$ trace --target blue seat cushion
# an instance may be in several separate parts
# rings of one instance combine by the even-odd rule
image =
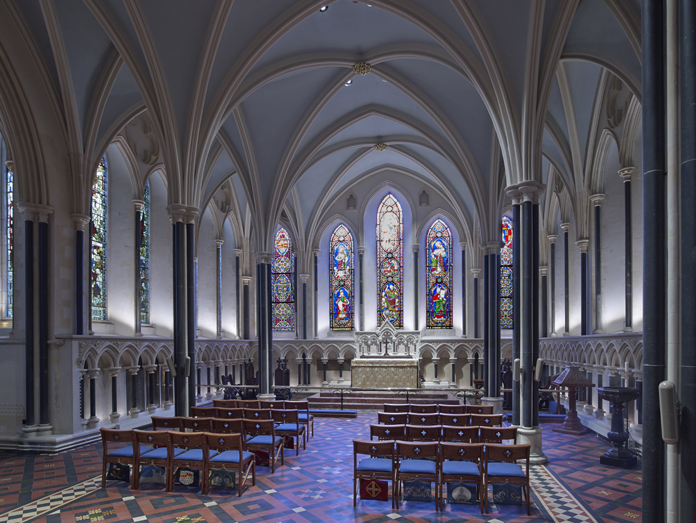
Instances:
[[[488,462],[488,476],[495,477],[516,477],[525,478],[526,476],[522,468],[518,465],[514,463]]]
[[[393,469],[393,460],[386,458],[367,458],[360,461],[357,467],[357,471],[370,472],[378,472],[391,473]]]
[[[465,461],[454,461],[448,460],[443,463],[442,473],[445,475],[474,476],[478,476],[481,474],[476,463]]]
[[[173,460],[180,461],[178,460],[185,461],[203,461],[203,453],[202,449],[189,449],[189,450],[176,456]],[[182,449],[174,449],[175,451]]]
[[[133,446],[127,446],[115,450],[107,454],[107,456],[112,457],[133,457]],[[143,454],[147,452],[152,450],[152,447],[140,445],[140,453]]]
[[[407,460],[402,461],[399,470],[401,474],[435,474],[437,470],[435,461],[407,459]]]
[[[239,453],[236,449],[235,451],[230,450],[224,451],[218,454],[209,460],[212,463],[239,463]],[[242,456],[243,462],[253,456],[253,453],[244,451],[242,452]]]
[[[275,442],[273,441],[272,436],[268,435],[259,435],[252,438],[246,442],[251,445],[272,445],[279,442],[283,441],[283,438],[276,436],[275,438]]]
[[[151,450],[144,454],[141,454],[141,457],[148,459],[167,459],[167,447],[161,447],[156,449]],[[174,457],[185,452],[185,449],[175,448],[174,451]]]
[[[275,427],[276,432],[280,431],[287,432],[296,432],[298,431],[297,426],[295,423],[285,423],[287,424],[282,424]],[[302,431],[304,427],[300,425],[299,431]]]
[[[313,419],[314,416],[306,414],[307,413],[299,413],[298,415],[298,419],[302,421],[307,421],[309,415],[309,419]]]

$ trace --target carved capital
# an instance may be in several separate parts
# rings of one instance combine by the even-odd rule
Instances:
[[[601,206],[601,204],[605,197],[605,194],[599,193],[591,196],[590,197],[591,202],[597,207]]]
[[[412,252],[414,253],[418,253],[419,251],[419,247],[421,247],[417,244],[413,244],[412,247]]]
[[[552,235],[548,235],[548,239],[550,243],[555,243],[558,237],[558,235],[554,234],[550,234]]]
[[[256,258],[257,264],[270,264],[272,261],[273,257],[272,253],[264,252],[257,252],[256,254]]]
[[[547,276],[548,274],[548,267],[546,266],[540,266],[539,268],[540,276]]]
[[[502,249],[504,245],[502,241],[492,241],[480,245],[483,250],[485,255],[492,255],[490,254],[496,255],[500,254],[500,250]]]
[[[241,278],[243,285],[250,285],[252,280],[252,277],[250,276],[242,276]]]
[[[136,211],[139,212],[143,211],[142,210],[145,206],[145,202],[142,200],[133,199],[132,202]]]
[[[636,167],[632,166],[625,166],[627,167],[621,168],[618,172],[619,176],[625,181],[623,182],[630,182],[631,180],[631,176]]]
[[[135,375],[139,372],[140,368],[140,366],[128,366],[130,367],[126,367],[126,369],[131,375]]]
[[[508,191],[513,190],[507,194],[514,194],[515,189],[521,194],[521,203],[530,202],[534,204],[539,204],[539,197],[544,193],[546,186],[542,183],[532,180],[528,180],[518,184],[515,186],[508,188]]]
[[[512,201],[512,205],[519,205],[522,201],[522,194],[517,186],[511,186],[506,189],[506,194],[510,197]]]
[[[54,209],[51,207],[46,205],[34,204],[23,202],[19,202],[17,205],[19,212],[25,216],[25,220],[37,220],[40,222],[44,223],[48,221],[48,216],[53,213]]]
[[[5,161],[5,165],[6,164],[8,170],[14,172],[14,161],[9,159]]]
[[[198,216],[199,212],[198,208],[179,204],[172,204],[167,207],[167,212],[169,213],[172,223],[181,222],[186,224],[195,223],[196,217]]]
[[[91,369],[86,372],[86,376],[90,379],[96,379],[100,374],[100,369]]]
[[[364,255],[365,251],[365,247],[363,246],[359,246],[357,250],[359,255]]]
[[[561,227],[563,231],[567,233],[569,229],[570,224],[566,222],[562,223],[561,222],[560,227]]]
[[[301,283],[305,284],[309,282],[310,276],[309,274],[300,274],[299,276]]]
[[[118,376],[122,370],[121,367],[111,367],[104,369],[104,370],[109,373],[110,377]]]
[[[576,241],[576,245],[579,249],[581,253],[587,253],[589,248],[589,239],[583,239]]]
[[[469,270],[474,278],[478,278],[480,274],[481,270],[480,268],[473,268]]]
[[[70,215],[75,225],[75,230],[79,230],[84,232],[88,230],[88,226],[91,218],[87,215],[76,213]]]
[[[234,249],[233,252],[236,257],[242,257],[243,253],[242,249]]]
[[[217,248],[221,248],[224,243],[224,240],[222,239],[215,239],[215,243]]]
[[[463,242],[459,242],[459,245],[462,250],[465,250],[467,247],[468,243],[465,241],[461,241]]]

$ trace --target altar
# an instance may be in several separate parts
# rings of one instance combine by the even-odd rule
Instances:
[[[418,361],[414,359],[391,359],[387,357],[382,358],[366,359],[353,359],[351,367],[352,386],[360,388],[418,388]]]

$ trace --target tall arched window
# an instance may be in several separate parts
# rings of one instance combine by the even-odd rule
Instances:
[[[390,193],[382,200],[377,213],[377,246],[378,294],[377,298],[378,308],[378,326],[385,320],[391,322],[395,328],[403,328],[403,227],[401,206],[394,196]]]
[[[108,198],[108,170],[105,156],[101,161],[94,176],[92,188],[91,209],[91,294],[92,320],[107,320],[107,234],[108,210],[107,206]]]
[[[354,326],[354,252],[352,235],[345,225],[341,224],[334,231],[330,239],[329,280],[330,304],[330,329],[335,330],[353,330]]]
[[[14,243],[13,224],[14,202],[14,191],[13,168],[12,162],[8,162],[6,166],[5,187],[5,220],[6,242],[5,246],[6,292],[6,304],[5,317],[9,318],[13,318],[13,305],[14,273],[13,269],[14,263]]]
[[[272,263],[272,323],[274,331],[295,331],[295,294],[294,273],[295,261],[290,234],[281,226],[276,233],[274,245],[274,255]]]
[[[452,311],[452,235],[450,230],[444,222],[438,219],[429,229],[426,238],[426,272],[427,304],[427,328],[453,328]]]
[[[151,210],[150,201],[150,187],[149,180],[145,186],[143,199],[144,205],[141,210],[140,231],[139,275],[140,279],[140,318],[141,324],[150,324],[150,214]]]
[[[504,244],[500,254],[500,329],[514,329],[513,314],[513,224],[511,219],[504,215],[502,222],[502,240]]]

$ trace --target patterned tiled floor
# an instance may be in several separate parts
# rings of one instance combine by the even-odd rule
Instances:
[[[50,523],[107,521],[112,523],[138,521],[169,523],[232,521],[256,522],[407,521],[534,522],[550,521],[577,522],[606,522],[641,521],[641,495],[640,470],[630,471],[601,466],[597,459],[608,446],[593,436],[575,437],[551,432],[552,425],[544,426],[544,448],[550,462],[547,467],[534,467],[532,473],[533,497],[532,517],[527,517],[524,507],[507,505],[491,506],[489,517],[482,517],[476,505],[446,505],[444,513],[436,513],[433,502],[405,502],[398,513],[392,513],[390,502],[359,501],[355,509],[352,504],[352,438],[369,439],[369,422],[375,422],[375,412],[361,412],[357,419],[316,419],[316,431],[306,451],[295,457],[293,451],[287,452],[285,464],[272,475],[267,467],[257,467],[257,485],[246,490],[239,499],[234,492],[217,487],[207,497],[190,487],[176,487],[173,493],[165,493],[162,485],[141,483],[141,490],[133,493],[124,482],[109,481],[105,489],[100,488],[101,445],[94,445],[56,456],[31,455],[13,456],[0,463],[0,523],[38,521]]]

